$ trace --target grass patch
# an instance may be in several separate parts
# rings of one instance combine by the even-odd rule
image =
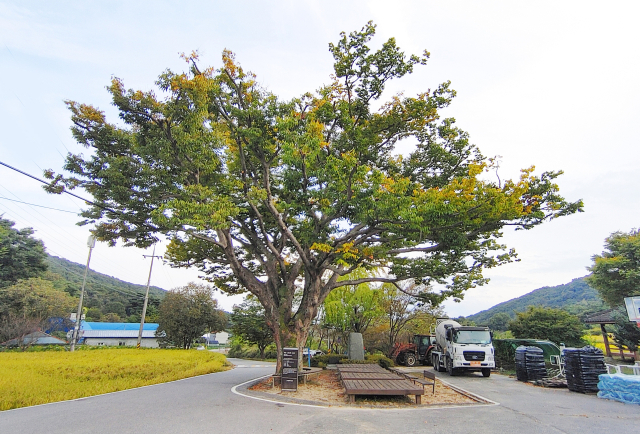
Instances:
[[[58,352],[0,352],[0,410],[5,410],[96,395],[165,382],[226,370],[225,355],[208,351],[149,349],[142,350],[113,348],[94,351]]]

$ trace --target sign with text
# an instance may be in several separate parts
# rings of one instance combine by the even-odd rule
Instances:
[[[299,352],[298,348],[283,348],[283,361],[281,381],[281,390],[286,391],[297,391],[298,381],[298,358]]]

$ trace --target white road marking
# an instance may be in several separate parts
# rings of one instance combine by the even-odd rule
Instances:
[[[259,377],[246,381],[231,388],[231,392],[240,396],[252,399],[279,404],[288,405],[319,408],[338,410],[394,410],[406,411],[429,410],[440,410],[464,408],[468,408],[487,407],[500,405],[499,403],[483,397],[479,395],[454,386],[456,388],[488,402],[486,404],[482,403],[467,405],[445,405],[441,406],[435,405],[431,407],[385,408],[357,407],[353,407],[337,405],[318,405],[297,403],[285,402],[253,396],[241,393],[236,389],[239,387],[258,380],[270,377],[270,374],[265,376]],[[452,386],[450,383],[437,379],[450,386]],[[241,365],[236,365],[237,367]]]

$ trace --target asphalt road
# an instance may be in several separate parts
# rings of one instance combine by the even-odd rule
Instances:
[[[267,363],[229,359],[238,366],[232,370],[163,384],[76,400],[0,412],[0,434],[27,433],[75,434],[74,433],[315,433],[458,433],[470,434],[535,433],[573,433],[636,432],[640,424],[640,406],[617,403],[562,390],[537,388],[520,383],[507,377],[495,375],[487,379],[475,374],[443,379],[499,403],[499,405],[458,408],[378,410],[368,409],[322,408],[282,404],[251,399],[231,392],[232,387],[254,378],[272,373],[274,367]]]

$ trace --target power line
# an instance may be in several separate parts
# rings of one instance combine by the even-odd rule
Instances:
[[[63,188],[62,192],[82,200],[88,204],[93,205],[102,209],[110,211],[119,214],[123,214],[119,212],[107,207],[101,205],[89,200],[70,192]],[[0,160],[0,164],[15,171],[21,174],[31,178],[46,185],[50,185],[50,183],[32,175],[20,170],[1,161]]]
[[[123,215],[123,213],[101,205],[65,190],[62,191],[62,192],[79,199],[91,205],[113,212],[117,214]],[[0,160],[0,165],[4,166],[44,184],[49,185],[49,183],[39,178],[9,165],[1,161]],[[17,200],[14,201],[33,206],[38,206],[40,205],[30,204]],[[107,261],[113,265],[117,265],[111,261],[107,259]],[[60,246],[66,249],[68,247],[63,244]],[[15,196],[11,191],[7,190],[8,191]],[[62,228],[61,228],[65,232],[69,233]],[[22,220],[28,220],[23,218],[22,218]],[[68,199],[72,200],[71,198]]]
[[[68,239],[59,239],[56,232],[47,231],[40,228],[39,231],[45,233],[56,245],[73,254],[76,252],[67,244]],[[63,227],[59,225],[53,220],[46,217],[36,210],[34,209],[36,213],[47,219],[47,223],[46,223],[41,220],[34,214],[30,214],[29,216],[36,219],[46,226],[47,224],[52,224],[57,227],[60,231],[66,233],[70,239],[80,240],[78,236],[69,232]],[[133,269],[127,266],[123,266],[122,264],[118,264],[107,258],[103,257],[96,258],[101,263],[104,261],[108,262],[111,266],[106,268],[116,267],[115,269],[127,268],[130,273]],[[8,209],[11,214],[15,214],[21,220],[34,228],[38,226],[33,224],[29,219],[22,216],[12,209],[0,206],[0,209]],[[0,188],[2,188],[19,199],[19,197],[5,187],[0,184]],[[46,249],[54,253],[49,244],[48,244]],[[25,203],[24,202],[16,200],[15,202]],[[61,257],[68,256],[57,254]],[[20,209],[20,211],[26,211],[21,209]]]
[[[44,208],[57,211],[70,213],[74,214],[78,214],[77,212],[59,209],[40,205],[34,204],[29,203],[0,196],[0,199],[3,199],[11,201],[28,205],[33,206]]]

